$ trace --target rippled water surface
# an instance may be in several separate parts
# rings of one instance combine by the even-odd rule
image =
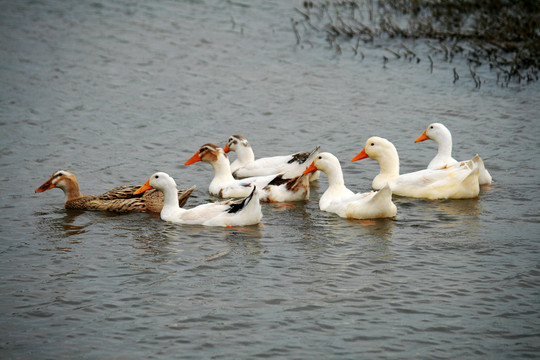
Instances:
[[[384,48],[402,40],[363,45],[364,58],[356,57],[346,42],[340,55],[328,47],[322,35],[313,34],[297,46],[290,20],[299,1],[29,1],[0,1],[0,119],[1,185],[0,194],[0,357],[8,359],[261,358],[315,358],[478,359],[538,358],[540,354],[539,138],[540,88],[537,83],[500,87],[490,69],[477,70],[483,80],[480,90],[468,76],[468,65],[462,57],[451,64],[435,56],[432,74],[424,42],[407,43],[423,60],[419,63],[393,58],[383,65]],[[349,161],[373,134],[387,138],[398,147],[402,173],[423,169],[437,150],[434,142],[413,143],[430,122],[444,122],[453,132],[455,158],[468,159],[479,152],[495,181],[483,190],[477,200],[429,201],[395,197],[398,213],[394,220],[350,221],[318,210],[318,200],[328,184],[324,174],[312,190],[311,201],[287,207],[263,203],[263,225],[243,228],[211,228],[166,224],[156,215],[66,211],[60,189],[37,194],[33,191],[60,167],[76,173],[84,193],[97,194],[122,184],[141,184],[156,170],[169,172],[181,187],[198,186],[187,207],[214,200],[206,192],[213,173],[209,164],[182,165],[204,143],[223,145],[231,134],[242,134],[250,141],[257,157],[311,150],[316,145],[340,158],[348,187],[365,192],[379,169],[375,160]],[[453,84],[453,67],[463,76]]]

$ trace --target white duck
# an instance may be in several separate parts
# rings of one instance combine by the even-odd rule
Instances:
[[[254,187],[248,197],[238,200],[203,204],[191,209],[183,209],[178,206],[177,195],[177,186],[173,178],[163,172],[157,172],[150,177],[147,182],[134,193],[138,194],[150,189],[154,188],[160,191],[164,194],[164,204],[160,214],[162,220],[182,224],[194,224],[210,226],[242,226],[258,224],[262,217],[262,213],[257,191]]]
[[[329,186],[319,200],[319,208],[323,211],[332,212],[344,218],[367,219],[392,217],[396,215],[397,210],[395,205],[392,201],[392,193],[388,184],[378,191],[373,191],[366,193],[354,193],[345,186],[341,167],[339,161],[333,154],[324,152],[318,155],[310,166],[304,173],[308,173],[320,170],[328,175]]]
[[[429,169],[435,169],[452,166],[459,163],[452,156],[452,136],[449,130],[442,123],[431,123],[426,129],[415,141],[416,143],[430,139],[434,141],[438,144],[438,153],[431,161],[427,167]],[[487,171],[481,158],[480,157],[478,162],[479,168],[479,185],[486,185],[491,184],[492,178],[488,171]]]
[[[399,159],[397,151],[393,144],[384,138],[376,137],[370,137],[362,151],[350,161],[354,161],[369,157],[375,159],[380,164],[380,172],[374,179],[372,183],[373,189],[382,189],[387,183],[395,195],[419,198],[434,199],[451,199],[474,198],[479,195],[478,170],[478,156],[471,160],[449,168],[437,169],[428,169],[401,175],[399,173]]]
[[[299,152],[294,154],[261,158],[255,160],[255,156],[251,146],[247,140],[242,135],[231,135],[223,149],[227,153],[233,151],[237,154],[237,159],[231,163],[231,172],[235,178],[243,178],[257,176],[271,175],[281,173],[297,172],[299,166],[305,169],[305,164],[306,158],[311,154],[308,152]],[[310,181],[318,180],[319,172],[315,172],[310,175]]]
[[[202,146],[184,165],[190,165],[199,161],[210,163],[214,169],[215,175],[209,186],[209,191],[211,195],[227,198],[236,197],[244,197],[251,192],[253,185],[259,189],[259,196],[261,201],[278,202],[300,201],[309,199],[309,175],[302,174],[303,170],[309,166],[307,160],[304,168],[300,170],[299,174],[295,177],[287,179],[281,174],[247,178],[238,180],[233,177],[230,168],[230,162],[223,149],[213,144],[208,143]],[[309,158],[310,162],[314,158],[319,151],[318,147]]]

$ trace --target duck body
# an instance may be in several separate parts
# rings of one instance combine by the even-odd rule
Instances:
[[[223,149],[227,153],[234,150],[238,158],[230,164],[232,175],[238,179],[250,177],[270,175],[281,173],[286,177],[291,173],[298,173],[298,168],[302,166],[301,172],[306,168],[304,164],[311,153],[309,152],[300,152],[288,155],[277,156],[260,158],[256,160],[252,148],[247,139],[240,135],[231,135]],[[319,172],[315,172],[310,175],[310,181],[318,180]]]
[[[45,183],[35,190],[35,192],[43,192],[56,187],[62,189],[66,197],[64,205],[66,209],[89,210],[95,210],[115,212],[119,213],[142,212],[152,212],[159,213],[163,207],[164,197],[160,191],[156,190],[150,191],[140,195],[133,194],[141,186],[121,186],[114,188],[103,194],[99,195],[85,195],[81,194],[78,182],[74,174],[66,170],[59,170],[54,173]],[[177,194],[178,206],[184,206],[195,187],[180,191]]]
[[[301,173],[297,176],[290,178],[285,178],[283,174],[277,174],[239,179],[235,179],[232,175],[230,168],[230,163],[223,149],[213,144],[205,144],[185,164],[190,165],[199,161],[207,162],[211,164],[214,170],[215,174],[209,186],[209,194],[224,198],[239,198],[248,196],[251,192],[253,187],[257,187],[259,195],[260,201],[279,202],[300,201],[309,199],[309,192],[310,188],[309,179],[309,175],[305,175]]]
[[[338,159],[332,153],[321,153],[316,158],[311,165],[305,172],[310,172],[319,170],[327,174],[329,182],[329,187],[323,194],[319,201],[319,208],[323,211],[335,213],[341,217],[345,218],[364,219],[384,218],[396,216],[397,209],[392,200],[392,193],[390,188],[387,184],[379,191],[373,191],[365,193],[355,193],[345,186],[341,167]]]
[[[388,184],[395,195],[418,198],[433,199],[460,199],[477,197],[479,193],[478,169],[478,158],[476,157],[469,161],[463,162],[451,167],[439,169],[428,169],[401,175],[399,173],[399,159],[397,151],[392,143],[385,139],[378,137],[370,137],[362,151],[351,160],[354,161],[369,157],[379,162],[381,172],[373,179],[372,188],[378,190]]]
[[[415,141],[416,142],[424,141],[429,139],[435,141],[438,145],[438,151],[435,157],[430,162],[427,167],[427,169],[438,169],[458,165],[461,163],[452,157],[452,136],[447,127],[440,123],[431,123],[426,129]],[[486,185],[491,184],[492,178],[490,174],[486,169],[482,159],[477,155],[478,157],[476,161],[479,168],[479,185]]]
[[[176,198],[177,186],[173,178],[167,174],[162,172],[158,172],[151,176],[146,183],[135,192],[136,194],[144,192],[153,188],[157,189],[163,193],[165,198],[163,207],[160,214],[161,219],[165,221],[181,224],[186,224],[212,226],[244,226],[258,224],[262,217],[262,213],[257,190],[253,187],[249,195],[243,199],[204,204],[198,206],[191,209],[184,209],[179,207]]]

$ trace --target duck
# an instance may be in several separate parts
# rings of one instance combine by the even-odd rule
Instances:
[[[223,198],[233,198],[246,197],[252,190],[255,185],[258,188],[260,201],[271,202],[287,202],[308,200],[310,190],[309,175],[301,174],[307,165],[295,176],[290,178],[286,178],[283,173],[277,174],[239,179],[235,179],[232,175],[229,159],[223,149],[212,143],[208,143],[201,146],[199,150],[188,160],[184,164],[190,165],[200,161],[209,163],[213,168],[215,173],[214,177],[209,186],[209,192],[211,195]],[[319,146],[313,152],[308,159],[312,159],[319,151]]]
[[[157,172],[150,177],[143,186],[134,192],[134,194],[140,194],[155,188],[164,194],[164,204],[160,213],[161,220],[181,224],[186,224],[210,226],[221,226],[225,227],[255,225],[259,223],[263,216],[256,186],[252,188],[250,194],[245,198],[212,203],[202,204],[190,209],[185,209],[181,208],[176,200],[177,185],[174,179],[166,173],[162,172]]]
[[[60,188],[64,193],[66,198],[64,205],[66,209],[91,210],[97,210],[121,213],[131,213],[150,212],[159,213],[163,207],[164,197],[162,193],[156,190],[147,192],[141,196],[133,193],[141,186],[122,186],[116,187],[100,195],[85,195],[81,194],[79,184],[76,177],[72,172],[65,170],[59,170],[54,172],[48,180],[35,190],[35,193],[40,193],[55,188]],[[178,206],[183,207],[194,190],[195,186],[178,192],[177,196]]]
[[[460,163],[452,157],[452,137],[451,133],[447,127],[440,123],[431,123],[419,137],[415,139],[415,143],[421,142],[430,139],[434,141],[438,144],[438,153],[430,162],[427,167],[429,169],[435,169],[453,166]],[[492,177],[485,167],[483,160],[479,157],[478,163],[479,167],[479,185],[488,185],[492,183]]]
[[[255,156],[251,146],[247,139],[241,135],[233,135],[228,138],[226,145],[222,148],[226,154],[233,150],[238,157],[231,164],[231,171],[234,177],[238,179],[249,177],[271,175],[279,173],[286,173],[289,171],[295,171],[298,166],[304,166],[306,160],[311,152],[298,152],[294,154],[260,158],[255,161]],[[310,181],[316,181],[319,177],[319,172],[310,174]]]
[[[392,191],[387,183],[381,190],[362,193],[355,193],[345,186],[342,169],[339,161],[335,155],[325,152],[319,154],[311,164],[303,173],[310,173],[319,170],[326,174],[328,178],[329,185],[327,189],[319,199],[319,208],[323,211],[334,213],[344,218],[355,219],[369,219],[394,217],[398,211],[392,200]]]
[[[408,197],[430,199],[454,199],[477,198],[480,188],[478,178],[478,156],[469,161],[465,161],[448,168],[436,169],[426,169],[401,175],[399,173],[399,158],[398,153],[394,145],[386,139],[374,136],[369,138],[361,152],[350,160],[355,161],[369,157],[377,161],[380,166],[380,172],[371,183],[374,190],[382,189],[387,183],[395,195]]]

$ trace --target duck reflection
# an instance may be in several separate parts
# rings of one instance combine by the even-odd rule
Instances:
[[[76,221],[79,216],[85,212],[82,210],[59,210],[53,213],[63,215],[58,217],[46,217],[40,216],[40,219],[37,225],[40,231],[51,238],[65,238],[86,233],[89,223],[83,224],[76,224]]]
[[[183,257],[192,261],[210,261],[219,259],[227,255],[232,251],[240,251],[248,256],[255,257],[262,256],[264,247],[260,241],[262,234],[262,225],[256,225],[241,227],[211,227],[196,225],[179,225],[159,221],[149,230],[148,223],[144,224],[145,229],[135,238],[136,243],[135,248],[143,250],[142,256],[152,256],[156,258],[151,261],[166,262],[173,260],[178,260],[178,256],[170,256],[177,253],[183,253]]]
[[[482,199],[441,200],[421,200],[402,198],[395,201],[398,208],[398,216],[396,217],[400,233],[405,234],[410,233],[411,229],[414,229],[414,234],[410,238],[410,243],[421,242],[430,242],[435,239],[439,239],[448,242],[453,242],[477,240],[483,239],[482,212]]]
[[[57,252],[62,253],[68,253],[72,251],[74,245],[82,243],[79,236],[88,232],[87,228],[91,223],[83,223],[81,224],[78,218],[85,211],[77,210],[60,210],[47,215],[46,217],[41,214],[40,215],[36,226],[40,234],[44,235]]]
[[[391,240],[393,236],[393,230],[395,226],[395,222],[394,219],[388,218],[383,219],[363,220],[349,219],[345,222],[357,231],[364,235],[370,235],[376,239],[387,241]]]

